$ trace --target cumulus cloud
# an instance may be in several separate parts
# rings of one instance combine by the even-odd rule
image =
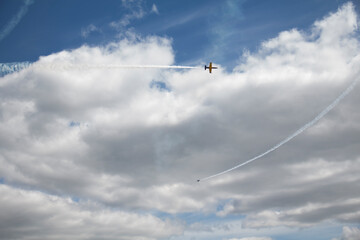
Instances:
[[[156,239],[168,237],[182,232],[181,224],[176,224],[169,221],[164,221],[149,214],[139,214],[115,210],[110,210],[102,207],[95,203],[87,202],[75,202],[69,198],[62,198],[45,194],[37,191],[20,190],[3,185],[0,185],[0,203],[1,208],[0,219],[0,239],[62,239],[66,238],[77,239],[145,239]]]
[[[88,220],[87,210],[98,216],[101,210],[91,211],[83,208],[82,203],[90,200],[102,206],[106,219],[127,218],[129,214],[135,218],[148,219],[159,232],[149,234],[147,228],[136,236],[134,228],[123,227],[124,222],[120,220],[120,229],[130,229],[125,235],[137,239],[160,238],[180,233],[182,229],[155,216],[131,215],[130,211],[176,213],[192,212],[215,213],[223,217],[234,214],[244,215],[243,228],[259,228],[279,226],[298,227],[311,226],[327,220],[350,223],[359,222],[359,192],[354,190],[360,185],[358,152],[360,128],[360,115],[356,112],[359,94],[351,94],[321,122],[267,157],[236,171],[204,183],[196,183],[196,179],[224,170],[260,153],[279,142],[314,117],[330,103],[357,77],[360,64],[358,33],[356,22],[357,17],[352,4],[347,3],[334,13],[315,23],[309,31],[289,30],[263,43],[258,52],[244,55],[241,64],[230,73],[219,70],[210,75],[201,69],[183,70],[135,69],[109,69],[100,67],[108,64],[133,64],[170,65],[174,63],[175,56],[169,39],[154,36],[145,38],[137,37],[126,39],[101,47],[86,46],[45,56],[25,70],[2,77],[0,83],[0,167],[2,206],[9,206],[18,194],[35,195],[45,204],[64,205],[66,209],[74,209],[81,226],[103,226]],[[40,211],[31,213],[42,218],[38,224],[46,225],[48,217],[58,210]],[[39,202],[25,202],[24,206],[36,210]],[[67,222],[68,216],[60,216],[51,220]],[[72,69],[56,67],[65,64],[79,65]],[[80,199],[80,203],[66,202],[68,196],[74,199]],[[153,86],[154,82],[161,83],[168,91]],[[15,238],[22,229],[7,233]],[[48,201],[49,196],[57,196],[55,202]],[[108,220],[111,230],[115,220]],[[87,69],[86,64],[100,68]],[[50,228],[50,232],[58,233],[58,229]]]
[[[336,238],[332,240],[359,240],[360,238],[360,229],[356,227],[350,227],[346,226],[342,228],[344,229],[343,230],[341,238],[336,239]]]

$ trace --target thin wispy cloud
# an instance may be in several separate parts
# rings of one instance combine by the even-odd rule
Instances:
[[[154,4],[153,3],[151,12],[157,14],[159,14],[159,11],[156,5]]]
[[[129,27],[133,21],[141,19],[149,15],[150,14],[155,14],[159,15],[159,11],[157,5],[155,4],[152,5],[151,9],[147,9],[143,0],[137,0],[133,1],[125,0],[126,1],[122,1],[122,6],[128,13],[124,15],[119,19],[121,20],[113,21],[110,24],[111,28],[112,27],[119,30],[123,30],[124,28]]]
[[[87,38],[91,33],[97,32],[101,32],[101,29],[100,29],[93,24],[91,24],[86,27],[81,29],[81,35],[83,38]]]
[[[228,56],[229,52],[233,52],[235,50],[230,46],[234,46],[234,39],[241,37],[238,33],[239,29],[238,28],[239,23],[245,18],[243,11],[243,6],[246,2],[246,0],[226,0],[223,5],[221,9],[215,9],[211,15],[209,19],[209,34],[212,40],[210,49],[207,54],[212,57],[221,60]]]
[[[12,30],[16,27],[21,20],[26,14],[30,5],[34,3],[34,1],[32,0],[24,0],[24,4],[23,5],[15,16],[6,24],[4,28],[0,30],[0,41],[2,41],[6,36],[10,34]]]
[[[143,0],[137,0],[133,1],[123,0],[122,3],[122,7],[128,11],[129,12],[120,18],[122,19],[115,21],[111,22],[110,25],[112,27],[120,30],[128,26],[134,20],[140,19],[144,17],[146,14],[146,12],[144,8],[144,4]]]

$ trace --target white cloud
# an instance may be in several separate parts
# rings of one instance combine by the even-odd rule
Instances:
[[[68,198],[57,197],[34,191],[19,190],[4,185],[0,185],[0,204],[1,208],[0,221],[0,238],[5,239],[62,239],[66,238],[77,239],[145,239],[156,239],[163,238],[182,233],[182,224],[160,219],[148,214],[139,214],[115,210],[110,210],[96,204],[89,202],[75,202]]]
[[[360,216],[360,212],[355,210],[360,204],[360,199],[348,183],[358,182],[359,179],[356,174],[359,170],[359,160],[355,161],[329,162],[322,160],[314,160],[299,164],[292,164],[286,168],[284,163],[285,170],[292,177],[287,177],[288,182],[280,188],[276,190],[263,192],[261,195],[243,197],[241,201],[232,201],[225,205],[222,211],[218,212],[218,216],[225,216],[231,213],[247,212],[262,208],[265,211],[258,211],[247,215],[243,223],[243,228],[257,228],[287,226],[290,227],[309,227],[316,223],[324,221],[336,220],[340,222],[356,222]],[[322,189],[328,184],[332,186],[328,190]],[[348,196],[348,199],[344,200],[344,194]],[[280,210],[274,210],[273,208],[282,209]],[[293,186],[298,186],[294,190]]]
[[[341,238],[337,239],[332,239],[335,240],[359,240],[360,238],[360,229],[356,227],[352,227],[344,226]]]
[[[359,42],[350,36],[357,31],[356,16],[352,3],[347,3],[339,11],[320,21],[316,22],[310,34],[307,34],[294,29],[280,33],[279,36],[263,43],[262,47],[257,55],[249,55],[246,59],[245,64],[238,67],[238,70],[246,70],[256,83],[271,83],[275,81],[289,81],[290,78],[297,84],[303,84],[312,83],[320,81],[338,81],[348,76],[352,68],[348,64],[345,59],[349,57],[349,61],[356,60],[357,52],[354,50],[359,48]],[[341,31],[336,31],[337,28],[341,28]],[[349,46],[344,50],[343,46]],[[329,69],[336,69],[336,72]],[[275,74],[266,74],[270,72]]]
[[[315,22],[314,27],[314,31],[319,33],[319,39],[317,40],[323,43],[332,45],[335,44],[335,46],[344,42],[338,40],[354,32],[358,28],[357,23],[357,17],[354,13],[353,3],[349,2],[343,6],[342,6],[341,10],[335,13],[330,14],[325,20]],[[348,44],[355,44],[351,40]],[[345,44],[347,41],[345,38]]]
[[[152,215],[129,214],[132,210],[169,213],[200,212],[225,217],[231,214],[244,215],[243,227],[254,228],[277,227],[304,227],[326,221],[359,222],[359,192],[354,190],[360,184],[358,151],[360,127],[360,116],[357,112],[358,94],[351,94],[320,123],[267,157],[236,171],[207,182],[196,183],[196,179],[218,172],[246,160],[276,144],[315,116],[340,94],[358,74],[360,62],[358,33],[352,20],[356,15],[352,5],[347,3],[337,12],[317,22],[309,33],[296,30],[287,31],[263,43],[258,52],[245,55],[242,63],[232,74],[219,70],[210,75],[202,69],[183,71],[148,69],[109,69],[103,66],[110,64],[131,64],[172,65],[175,58],[170,39],[155,37],[141,38],[137,36],[101,47],[82,47],[45,56],[26,70],[2,77],[0,83],[0,177],[5,184],[43,192],[26,191],[22,194],[34,196],[40,201],[20,202],[25,208],[34,209],[43,203],[50,208],[43,216],[41,210],[31,213],[42,219],[38,224],[47,224],[47,216],[59,212],[51,207],[64,206],[66,214],[50,220],[67,223],[72,208],[83,229],[88,225],[106,227],[88,218],[88,211],[99,217],[102,210],[112,230],[116,218],[121,223],[130,216],[141,223],[142,232],[136,233],[136,227],[125,228],[128,238],[158,238],[180,233],[179,228]],[[2,206],[9,206],[21,191],[2,185]],[[81,203],[67,203],[62,197],[50,204],[53,195],[79,198]],[[87,200],[98,203],[95,213],[81,206]],[[163,91],[151,87],[152,81],[163,82],[170,91]],[[160,232],[148,233],[146,218]],[[337,32],[328,30],[335,26],[344,30]],[[209,228],[222,233],[224,228]],[[66,237],[78,233],[73,229]],[[49,232],[57,233],[58,229],[50,228]],[[241,235],[225,235],[229,237],[246,237]],[[80,67],[67,68],[67,64]],[[86,68],[88,64],[99,68]],[[20,234],[21,229],[10,234]]]

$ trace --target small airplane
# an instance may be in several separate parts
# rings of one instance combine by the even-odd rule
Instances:
[[[205,70],[209,69],[209,73],[212,73],[212,69],[217,69],[217,67],[213,67],[212,65],[212,61],[211,63],[210,61],[209,66],[206,66],[205,64]]]
[[[197,182],[200,182],[200,180],[197,180]]]

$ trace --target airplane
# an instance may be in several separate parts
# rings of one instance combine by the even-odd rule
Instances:
[[[200,182],[200,180],[197,180],[197,182]]]
[[[209,69],[209,73],[212,73],[212,69],[217,69],[217,67],[213,67],[212,64],[212,62],[210,62],[209,65],[209,67],[205,65],[205,70]]]

